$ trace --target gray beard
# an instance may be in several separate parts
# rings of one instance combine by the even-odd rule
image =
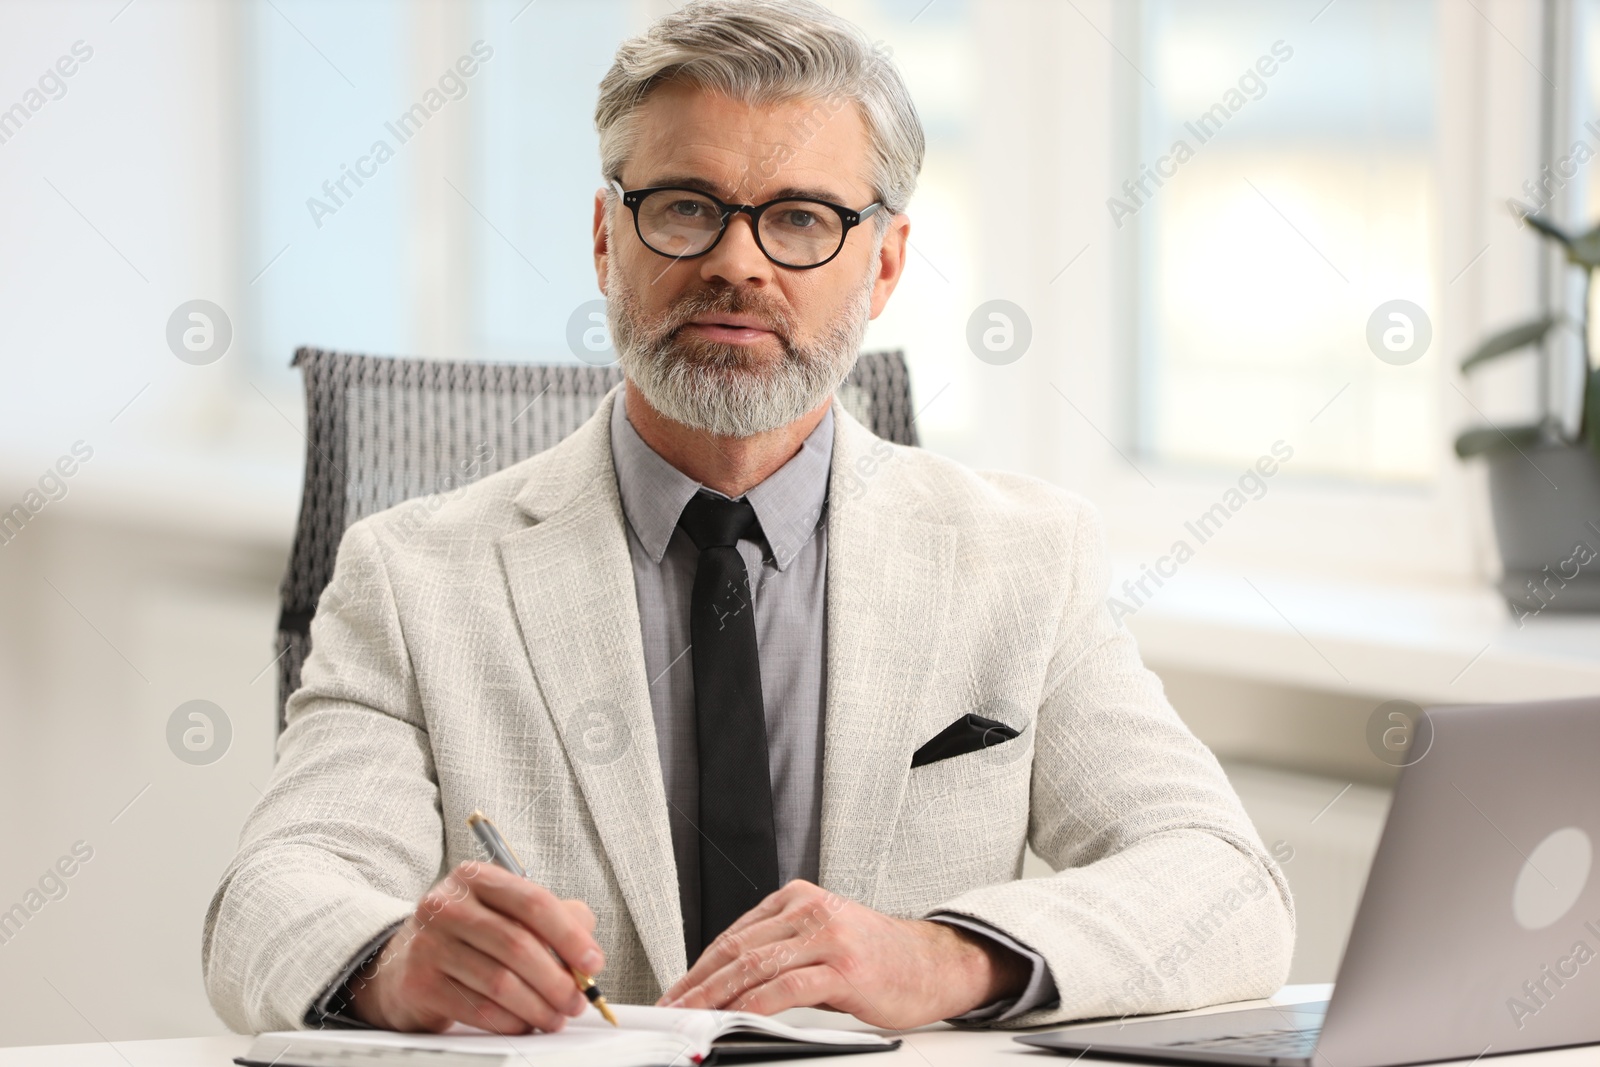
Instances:
[[[675,336],[672,331],[703,310],[762,312],[760,306],[739,306],[726,289],[681,302],[659,326],[644,325],[635,292],[615,273],[611,274],[607,303],[608,322],[620,366],[648,403],[665,417],[696,430],[727,437],[744,438],[781,428],[813,410],[838,388],[855,364],[869,322],[873,273],[869,272],[820,338],[812,344],[795,342],[785,319],[775,321],[776,337],[784,352],[781,359],[770,365],[754,357],[744,346]]]

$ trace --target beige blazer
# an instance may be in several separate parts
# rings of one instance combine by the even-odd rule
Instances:
[[[1108,577],[1099,516],[1083,499],[1030,476],[968,469],[935,453],[884,443],[836,402],[828,517],[827,656],[820,884],[896,917],[946,910],[985,921],[1043,954],[1060,992],[1060,1008],[1027,1012],[1005,1026],[1174,1009],[1271,994],[1286,978],[1295,928],[1289,890],[1213,756],[1184,726],[1106,606]],[[608,962],[602,984],[613,1001],[649,1003],[686,968],[677,885],[625,531],[607,432],[614,391],[590,420],[558,446],[449,494],[407,503],[351,526],[312,626],[313,647],[278,743],[278,764],[206,913],[201,960],[211,1004],[239,1031],[300,1027],[308,1006],[370,937],[400,917],[453,865],[482,855],[464,820],[475,807],[490,813],[538,882],[591,905]],[[953,721],[974,710],[1023,730],[1017,739],[912,769],[911,753]],[[1058,873],[1018,881],[1027,843]]]

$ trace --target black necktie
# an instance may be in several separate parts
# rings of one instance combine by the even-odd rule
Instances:
[[[697,725],[699,797],[700,943],[689,950],[690,963],[720,933],[779,886],[767,742],[753,605],[747,571],[736,546],[738,539],[760,531],[752,505],[701,491],[687,503],[679,523],[700,551],[691,599],[690,628]]]

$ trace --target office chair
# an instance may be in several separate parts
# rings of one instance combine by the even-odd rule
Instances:
[[[320,595],[330,579],[342,533],[357,520],[415,497],[456,487],[461,474],[492,447],[488,460],[476,464],[479,478],[556,445],[593,414],[602,398],[623,376],[618,366],[452,362],[376,357],[302,347],[291,362],[303,372],[307,409],[305,476],[301,508],[287,570],[281,586],[278,634],[278,733],[283,732],[286,700],[300,685],[301,668],[310,650],[310,626]],[[908,373],[901,350],[862,353],[837,395],[847,410],[877,435],[897,444],[917,445]]]

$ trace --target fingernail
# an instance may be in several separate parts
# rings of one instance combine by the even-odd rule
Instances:
[[[580,966],[592,974],[600,969],[604,961],[603,956],[598,950],[592,949],[584,953],[580,961]]]

